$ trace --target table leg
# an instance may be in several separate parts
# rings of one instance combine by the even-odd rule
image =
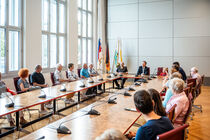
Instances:
[[[20,129],[19,126],[19,112],[20,111],[16,112],[16,129],[19,130]]]
[[[78,103],[80,103],[80,90],[78,93]]]

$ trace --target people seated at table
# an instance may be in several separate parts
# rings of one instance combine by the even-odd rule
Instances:
[[[179,62],[173,62],[173,66],[177,66],[178,67],[178,71],[181,73],[182,77],[183,80],[186,81],[187,77],[185,72],[181,66],[180,66]]]
[[[63,76],[62,72],[63,66],[61,64],[57,64],[56,69],[54,73],[54,78],[55,84],[61,84],[67,82],[71,81],[69,79],[65,79]],[[68,104],[75,102],[74,101],[72,98],[72,94],[70,94],[66,96],[65,103]]]
[[[176,127],[180,125],[180,123],[182,123],[187,112],[189,106],[189,102],[188,98],[183,90],[185,86],[185,84],[183,80],[178,78],[173,78],[170,82],[170,87],[172,90],[173,95],[169,100],[167,103],[166,108],[166,112],[168,112],[171,108],[172,106],[176,104],[177,105],[175,109],[174,121],[172,122],[174,122],[174,126]]]
[[[16,93],[8,88],[7,86],[6,88],[6,85],[1,79],[2,76],[0,71],[0,98],[5,97],[12,95],[16,95]],[[13,119],[11,114],[7,114],[9,115],[6,115],[6,117],[10,125],[11,126],[15,126],[15,122],[14,119]],[[23,111],[21,111],[19,112],[20,118],[20,124],[22,125],[27,123],[27,122],[24,117]],[[8,95],[3,95],[6,94]]]
[[[134,103],[138,112],[141,112],[143,117],[146,121],[146,123],[138,129],[138,130],[136,134],[131,132],[129,134],[130,137],[135,136],[135,140],[155,140],[157,135],[164,133],[173,129],[173,126],[168,118],[164,116],[160,116],[155,113],[152,100],[149,94],[146,90],[138,90],[134,95]]]
[[[142,66],[139,66],[136,76],[140,76],[149,75],[149,67],[147,67],[147,62],[146,61],[142,61]],[[136,82],[138,79],[135,79]]]
[[[180,73],[178,72],[176,72],[172,74],[167,82],[164,86],[164,88],[168,88],[167,89],[164,99],[163,103],[162,103],[164,108],[166,108],[167,103],[172,96],[173,96],[172,90],[173,89],[169,88],[170,82],[173,78],[177,78],[181,79],[182,77]]]
[[[120,62],[118,65],[116,72],[120,74],[128,74],[128,72],[127,65],[126,67],[123,61],[120,66]],[[113,81],[115,82],[115,83],[118,89],[121,88],[124,88],[124,85],[127,79],[128,78],[121,78]],[[120,86],[118,82],[118,80],[121,80],[121,87]]]
[[[68,66],[68,78],[70,82],[71,82],[75,81],[79,79],[78,75],[74,72],[74,64],[73,63],[69,63]]]
[[[33,85],[34,86],[38,86],[42,88],[48,87],[48,84],[45,83],[45,79],[42,73],[41,74],[42,70],[42,66],[41,65],[37,65],[35,68],[35,70],[31,75],[30,81]],[[41,109],[40,113],[43,114],[47,113],[44,107],[44,104],[41,104]],[[46,108],[51,109],[54,107],[52,106],[51,102],[49,102],[45,104]]]
[[[104,134],[103,132],[100,136],[96,137],[96,139],[94,140],[127,140],[127,139],[123,134],[123,133],[118,130],[114,129],[109,129],[105,131],[104,130]]]
[[[29,91],[30,88],[32,88],[27,80],[27,79],[29,75],[29,70],[27,68],[24,68],[20,69],[18,74],[20,78],[17,82],[18,91],[20,91],[24,92]]]
[[[157,115],[162,116],[166,116],[166,112],[164,107],[163,107],[160,95],[158,91],[152,88],[148,89],[148,92],[152,99],[152,100],[154,107],[154,111]]]

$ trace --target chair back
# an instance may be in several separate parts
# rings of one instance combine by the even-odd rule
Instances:
[[[183,89],[183,90],[188,98],[190,91],[190,87],[187,87]]]
[[[28,79],[30,85],[33,86],[32,79],[32,75],[30,73]]]
[[[80,78],[80,74],[81,68],[79,68],[77,69],[78,75]]]
[[[192,93],[193,83],[192,81],[191,83],[187,84],[187,87],[191,88],[189,89],[189,93]]]
[[[66,75],[67,80],[68,78],[68,71],[65,71]]]
[[[18,87],[17,83],[20,78],[21,77],[14,77],[13,79],[15,88],[17,93],[19,91],[20,91]]]
[[[55,83],[54,76],[54,72],[50,72],[51,82],[52,82],[52,86],[53,86],[57,85]]]
[[[189,128],[189,124],[185,124],[181,126],[176,128],[164,133],[157,136],[156,139],[159,140],[170,140],[168,139],[173,140],[184,140],[185,138],[185,130],[188,126]]]
[[[18,95],[19,94],[23,93],[25,92],[20,91],[20,89],[18,87],[17,83],[20,78],[21,77],[14,77],[13,79],[15,88]]]
[[[163,67],[158,67],[157,70],[157,76],[161,76],[160,75],[163,71]]]
[[[175,109],[177,105],[175,104],[174,104],[167,113],[167,116],[172,123],[175,113]]]
[[[192,85],[192,89],[191,92],[194,100],[196,97],[196,79],[198,78],[188,78],[187,80],[187,84],[192,83],[193,83]]]

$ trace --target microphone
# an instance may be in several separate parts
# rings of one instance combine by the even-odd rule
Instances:
[[[46,98],[46,94],[44,90],[41,89],[41,92],[45,93],[44,94],[37,97],[40,98]]]
[[[101,77],[97,80],[99,81],[103,81],[103,77],[100,75],[98,76]]]
[[[84,84],[85,79],[82,79],[81,83],[83,83],[79,86],[81,87],[85,87],[85,82]]]
[[[12,102],[7,104],[6,103],[5,107],[10,108],[10,107],[14,107],[14,103],[12,99],[6,94],[8,93],[5,94],[7,98],[10,98],[8,99]]]
[[[94,79],[93,81],[92,77],[89,78],[89,83],[94,83]]]
[[[66,84],[63,84],[61,87],[60,91],[62,92],[66,92],[67,91],[66,88]]]
[[[124,90],[126,91],[122,94],[125,96],[133,96],[129,93],[127,92],[129,91]]]
[[[66,134],[71,134],[70,128],[69,130],[66,126],[61,125],[65,123],[73,120],[83,116],[88,115],[86,112],[85,114],[83,114],[74,118],[67,120],[61,123],[60,124],[58,128],[56,129],[57,131],[57,133]]]
[[[139,86],[141,85],[141,83],[135,82],[134,85]]]
[[[116,77],[118,75],[116,73],[112,73],[114,74],[112,75]]]
[[[111,78],[111,75],[107,75],[107,78]]]
[[[107,102],[110,104],[117,104],[117,102],[115,100],[117,99],[115,96],[119,95],[117,94],[110,96]],[[116,98],[110,99],[113,97],[114,97]]]

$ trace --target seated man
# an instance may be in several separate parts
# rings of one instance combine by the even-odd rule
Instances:
[[[56,70],[55,70],[54,74],[54,78],[55,84],[61,84],[67,82],[71,81],[70,80],[66,79],[65,80],[62,74],[62,70],[63,66],[61,64],[57,64]],[[74,100],[70,98],[72,98],[71,94],[70,94],[66,96],[65,102],[66,104],[70,104],[72,102],[74,102]]]
[[[84,65],[83,63],[83,68],[81,69],[80,74],[81,78],[86,79],[84,78],[89,78],[90,76],[88,69],[88,67],[86,63]]]
[[[192,78],[196,78],[196,84],[197,90],[196,91],[196,95],[199,94],[199,91],[202,84],[202,79],[199,73],[198,74],[198,69],[195,67],[191,68],[191,69],[190,73]]]
[[[183,80],[186,81],[187,77],[185,72],[182,67],[181,68],[179,62],[174,62],[173,65],[174,66],[178,67],[178,71],[181,73],[182,77]]]
[[[122,73],[128,74],[128,70],[126,66],[125,67],[124,62],[122,62],[121,65],[118,66],[116,72],[119,73],[124,74]],[[118,84],[118,80],[122,80],[121,84],[121,88],[124,88],[124,85],[127,79],[128,78],[120,78],[122,79],[114,80],[114,81],[118,89],[119,87],[120,89],[120,85]]]
[[[41,74],[42,68],[42,66],[41,65],[37,65],[35,68],[35,73],[34,71],[31,75],[31,79],[30,80],[32,81],[30,81],[33,85],[34,86],[38,86],[42,88],[48,87],[48,84],[45,83],[45,79],[42,73]],[[50,103],[46,103],[46,108],[51,109],[53,108],[52,104],[49,102]],[[41,104],[41,113],[47,113],[44,108],[44,104]]]
[[[164,133],[173,129],[173,126],[168,118],[164,116],[160,116],[158,115],[154,112],[153,103],[151,98],[149,94],[146,90],[138,90],[134,95],[134,101],[137,111],[142,113],[142,115],[146,121],[146,124],[145,124],[139,128],[136,134],[135,140],[155,140],[157,135]],[[130,133],[129,136],[135,135],[134,134],[134,133]]]
[[[99,75],[97,71],[94,69],[93,64],[90,64],[89,67],[88,71],[89,71],[90,76],[95,76]],[[98,90],[102,90],[101,85],[98,85]]]
[[[70,82],[75,81],[79,79],[78,75],[74,72],[74,64],[73,63],[69,63],[68,66],[68,80],[69,78]]]
[[[139,66],[136,76],[143,75],[141,76],[148,75],[149,75],[149,67],[145,66],[148,64],[146,63],[148,62],[144,61],[142,62],[142,66]],[[135,79],[136,82],[138,79]]]
[[[80,74],[81,78],[85,80],[85,79],[90,77],[91,76],[88,70],[88,67],[86,63],[85,64],[84,62],[83,67],[80,72]],[[93,89],[95,91],[96,88],[88,88],[88,91],[87,89],[86,95],[94,94],[93,93]]]
[[[94,68],[92,63],[91,65],[90,63],[89,68],[88,70],[90,75],[93,76],[97,76],[98,74],[98,73]]]

